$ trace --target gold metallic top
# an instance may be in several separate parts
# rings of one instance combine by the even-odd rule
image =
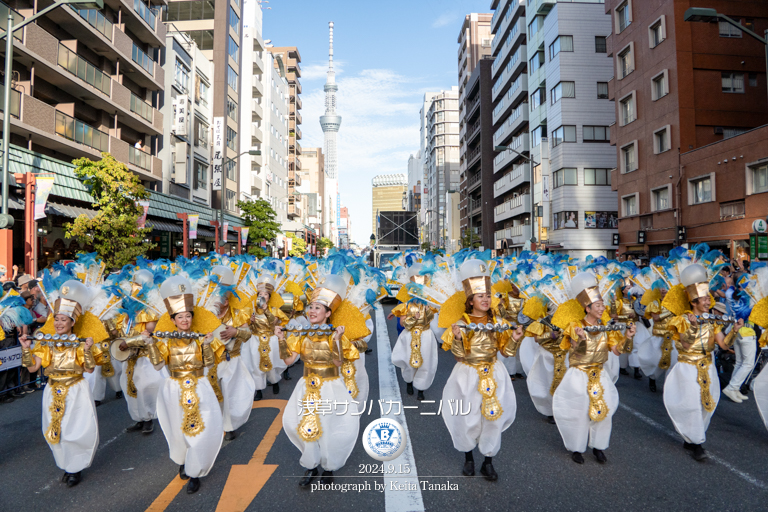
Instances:
[[[529,326],[526,332],[526,336],[533,337],[536,342],[545,350],[551,353],[562,352],[561,345],[563,338],[563,331],[559,331],[559,336],[553,338],[551,335],[553,331],[551,328],[546,325],[539,322],[535,322]]]
[[[173,378],[181,378],[190,373],[198,374],[206,367],[210,367],[219,362],[224,350],[224,346],[218,339],[214,339],[208,346],[198,340],[170,339],[166,341],[157,341],[149,346],[149,356],[153,365],[165,363]]]
[[[498,350],[506,357],[514,356],[514,348],[509,341],[512,337],[509,330],[504,333],[500,333],[485,331],[476,332],[468,330],[462,330],[462,341],[454,340],[451,327],[445,331],[450,336],[449,347],[453,354],[466,364],[489,363],[495,361]],[[473,323],[497,323],[492,313],[488,315],[478,316],[466,315],[456,323],[461,327]],[[447,351],[445,342],[446,337],[444,334],[444,347]]]
[[[249,326],[253,335],[260,336],[270,336],[274,335],[274,330],[276,326],[285,324],[288,320],[284,313],[278,308],[271,307],[263,310],[257,308],[254,313],[254,317],[250,322]]]
[[[95,367],[95,361],[90,351],[85,350],[83,342],[77,346],[66,347],[37,346],[32,351],[32,355],[41,359],[41,363],[44,369],[44,374],[51,379],[64,384],[68,385],[72,384],[81,378],[85,368],[91,369]]]
[[[430,328],[430,324],[434,316],[434,310],[430,307],[422,303],[416,303],[413,301],[409,301],[406,305],[404,314],[401,319],[401,323],[404,328],[410,330],[417,328],[422,330],[426,330]],[[415,318],[418,313],[419,319]]]
[[[569,362],[571,367],[584,367],[592,365],[603,364],[608,360],[608,351],[614,346],[623,342],[627,339],[620,331],[600,332],[589,333],[585,331],[586,338],[582,341],[575,332],[576,327],[583,327],[590,325],[584,319],[580,322],[573,322],[570,326],[564,333],[561,348],[569,351]]]
[[[664,337],[670,334],[669,329],[669,323],[673,316],[672,312],[665,308],[661,308],[659,315],[660,316],[659,320],[654,320],[652,331],[652,335],[660,337]]]
[[[304,376],[313,373],[323,378],[339,377],[339,371],[333,360],[340,360],[338,349],[338,343],[333,340],[333,334],[329,335],[310,335],[302,338],[292,337],[287,340],[288,348],[293,352],[299,353],[304,364]],[[359,352],[349,341],[346,337],[342,335],[341,344],[344,360],[353,361],[359,359]]]
[[[706,357],[714,350],[716,339],[716,335],[720,333],[724,326],[707,322],[701,322],[697,325],[690,323],[686,314],[669,319],[669,328],[672,333],[678,353],[678,361],[695,364],[699,360]],[[727,345],[732,345],[736,333],[736,329],[731,329],[731,332],[725,337],[724,342]],[[686,350],[683,343],[689,346]]]

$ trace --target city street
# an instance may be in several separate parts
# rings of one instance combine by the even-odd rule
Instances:
[[[617,384],[621,404],[615,415],[607,465],[598,465],[589,451],[584,465],[573,464],[556,428],[535,411],[523,379],[514,381],[518,417],[503,437],[501,452],[493,460],[500,480],[491,483],[480,477],[461,477],[464,455],[454,449],[442,417],[420,414],[436,412],[443,387],[455,363],[451,354],[441,351],[437,377],[425,397],[437,403],[421,403],[407,393],[397,370],[395,386],[390,386],[389,348],[396,342],[396,322],[383,319],[393,306],[388,303],[376,316],[377,328],[369,344],[374,351],[366,359],[373,410],[361,415],[360,436],[368,423],[379,416],[378,399],[389,400],[401,392],[403,405],[420,406],[405,413],[412,457],[411,475],[379,475],[360,473],[362,465],[377,463],[365,453],[360,438],[346,466],[335,474],[335,484],[369,484],[370,491],[317,491],[297,487],[304,470],[299,466],[299,453],[282,430],[280,415],[296,411],[287,401],[302,372],[300,364],[291,369],[292,381],[280,383],[280,393],[264,390],[264,400],[255,403],[250,419],[233,442],[224,442],[215,465],[198,493],[189,496],[177,475],[178,467],[169,459],[166,441],[158,424],[150,436],[123,431],[132,423],[123,400],[116,400],[108,390],[108,399],[98,408],[100,443],[93,463],[78,486],[69,489],[59,481],[61,474],[41,433],[41,391],[0,407],[0,463],[3,469],[3,510],[40,510],[42,502],[57,510],[139,511],[320,510],[525,510],[599,509],[652,510],[759,510],[768,500],[768,435],[752,399],[740,405],[722,397],[708,431],[706,446],[711,458],[703,463],[695,462],[682,446],[663,405],[661,384],[657,393],[649,392],[647,378],[640,381],[622,375]],[[392,490],[395,485],[406,489],[416,473],[423,484],[412,490]],[[450,483],[453,490],[427,490],[422,485]],[[474,452],[478,474],[482,456]]]

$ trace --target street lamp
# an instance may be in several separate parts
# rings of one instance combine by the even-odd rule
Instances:
[[[768,74],[768,29],[765,30],[764,37],[761,37],[756,33],[737,22],[724,14],[718,13],[715,9],[707,8],[691,7],[685,11],[684,17],[684,21],[689,22],[698,22],[713,23],[723,21],[733,26],[756,39],[766,46],[766,70]]]
[[[224,230],[224,215],[225,211],[226,189],[226,180],[222,176],[222,194],[220,208],[220,226],[222,235],[219,242],[219,246],[222,247],[227,243],[227,234]],[[231,161],[235,161],[242,156],[247,154],[251,156],[260,156],[262,151],[254,148],[240,154],[233,158],[229,159]]]
[[[13,33],[58,7],[62,5],[71,5],[86,9],[102,9],[104,5],[103,0],[62,0],[52,4],[34,15],[25,19],[17,25],[13,26],[13,12],[8,6],[8,15],[5,35],[1,35],[0,39],[6,37],[4,89],[3,146],[2,165],[2,212],[0,216],[0,229],[7,229],[13,226],[13,217],[8,213],[9,171],[10,121],[9,111],[13,52]]]
[[[531,230],[532,232],[530,242],[531,242],[532,250],[535,250],[535,244],[538,242],[535,235],[534,228],[535,206],[533,199],[533,182],[531,179],[531,187],[530,191],[531,199]],[[513,152],[527,161],[531,164],[531,174],[533,171],[533,167],[540,165],[540,163],[535,162],[535,161],[519,152],[514,149],[507,146],[494,146],[494,150],[498,152],[502,152],[508,150]]]

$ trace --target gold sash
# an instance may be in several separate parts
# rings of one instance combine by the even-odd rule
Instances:
[[[259,336],[259,352],[260,360],[259,369],[265,373],[269,372],[272,368],[272,363],[270,357],[270,336],[264,335],[263,334]]]
[[[411,353],[409,362],[410,366],[416,369],[420,368],[423,363],[423,360],[420,348],[421,346],[421,338],[422,330],[418,328],[414,328],[411,332]]]
[[[61,428],[61,422],[65,413],[66,407],[66,399],[70,386],[78,382],[83,379],[81,374],[77,373],[60,374],[61,379],[55,378],[50,378],[51,394],[51,402],[49,409],[51,416],[50,424],[44,435],[47,441],[51,444],[58,444],[60,440]]]
[[[597,365],[592,365],[578,368],[586,373],[588,377],[587,391],[589,396],[590,405],[589,414],[591,420],[597,422],[603,421],[608,416],[609,410],[605,401],[603,398],[604,390],[600,380],[602,369],[602,364]]]
[[[346,387],[350,395],[353,399],[357,397],[359,393],[359,389],[356,382],[356,369],[353,361],[345,360],[342,365],[341,370]]]
[[[500,418],[503,414],[503,410],[496,396],[496,391],[497,385],[493,376],[493,372],[494,362],[487,363],[471,364],[476,370],[479,378],[478,389],[482,397],[481,413],[486,420],[494,421]]]
[[[553,395],[563,378],[567,370],[565,363],[567,353],[560,350],[556,350],[551,352],[554,358],[554,368],[553,377],[550,389],[550,394]]]
[[[183,409],[182,432],[188,436],[193,437],[203,432],[205,427],[199,408],[199,398],[196,391],[198,376],[190,374],[183,378],[175,378],[181,387],[181,396],[180,403]]]
[[[304,378],[306,388],[302,403],[303,407],[311,406],[309,413],[305,411],[303,416],[299,423],[297,430],[300,437],[306,442],[311,442],[316,441],[322,436],[322,429],[320,421],[317,414],[317,407],[319,406],[321,398],[321,388],[324,380],[318,375],[314,373],[311,373]]]

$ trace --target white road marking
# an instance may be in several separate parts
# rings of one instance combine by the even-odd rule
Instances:
[[[709,460],[721,465],[744,480],[761,489],[768,489],[768,484],[760,480],[737,468],[725,460],[708,451]],[[681,439],[680,435],[676,432],[666,427],[647,416],[632,408],[620,402],[619,407],[626,410],[634,416],[655,429],[677,440]]]
[[[392,407],[390,414],[380,416],[400,422],[405,432],[407,444],[405,449],[401,455],[395,459],[384,463],[386,465],[392,464],[396,468],[402,467],[407,463],[410,467],[410,474],[384,475],[385,495],[385,506],[387,512],[421,512],[425,510],[415,461],[411,445],[411,440],[404,411],[398,416],[394,415],[396,407]],[[392,363],[390,341],[382,306],[376,310],[376,325],[380,400],[384,403],[391,401],[397,403],[403,403],[396,375],[395,367]],[[390,488],[393,481],[410,484],[416,489],[400,490],[394,490]]]

